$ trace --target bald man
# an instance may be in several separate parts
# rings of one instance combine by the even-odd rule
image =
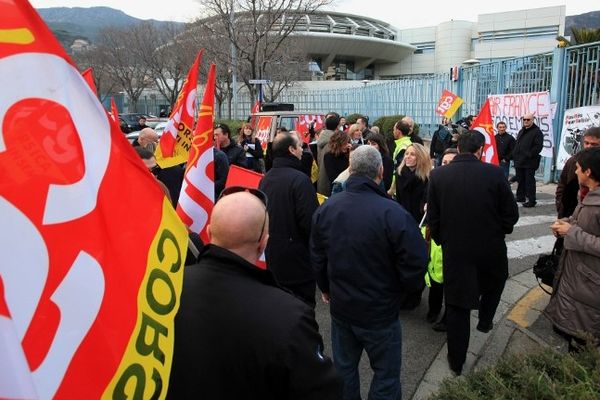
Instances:
[[[138,146],[146,149],[152,152],[153,154],[156,149],[159,140],[159,136],[152,128],[146,127],[140,131],[137,141],[136,139],[132,144],[134,147]]]
[[[414,132],[414,127],[415,123],[412,117],[408,116],[406,116],[401,119],[409,125],[410,129],[409,136],[411,140],[411,142],[416,143],[423,145],[424,143],[422,139],[418,134]]]
[[[539,166],[541,158],[540,153],[543,148],[543,134],[540,129],[534,122],[534,115],[531,113],[526,113],[522,118],[523,125],[517,136],[515,145],[512,154],[518,185],[516,195],[517,201],[523,203],[523,207],[534,207],[536,204],[536,193],[535,172]]]
[[[263,252],[269,238],[268,217],[265,205],[258,197],[248,192],[228,193],[225,189],[224,196],[215,204],[208,229],[210,244],[202,250],[198,264],[186,267],[179,310],[175,320],[175,340],[173,362],[167,398],[176,399],[198,398],[215,399],[341,399],[341,383],[330,359],[323,355],[323,343],[311,308],[278,286],[270,271],[257,268],[254,264]]]

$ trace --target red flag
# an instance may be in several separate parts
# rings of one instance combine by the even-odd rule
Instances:
[[[188,150],[191,140],[194,119],[196,106],[196,96],[199,66],[202,58],[203,51],[199,52],[191,68],[179,94],[161,138],[159,147],[160,151],[156,154],[158,163],[164,167],[165,165],[161,162],[163,158],[173,157],[179,154],[183,160],[177,162],[177,164],[185,162],[188,157]],[[184,145],[179,152],[175,151],[178,146]]]
[[[114,97],[111,97],[111,111],[113,120],[118,123],[119,121],[119,114],[118,110]]]
[[[211,64],[197,124],[195,129],[183,183],[177,207],[177,212],[181,219],[189,228],[192,232],[199,233],[204,242],[208,242],[208,236],[206,231],[207,223],[215,201],[214,188],[214,167],[213,138],[214,105],[215,85],[215,65]]]
[[[93,72],[93,68],[90,67],[83,71],[81,74],[85,80],[88,85],[91,89],[96,96],[97,94],[97,89],[94,81]]]
[[[237,186],[241,186],[253,188],[258,188],[260,181],[264,175],[235,165],[230,165],[229,170],[225,187]]]
[[[0,243],[0,398],[48,398],[64,399],[132,397],[134,392],[140,398],[165,398],[173,345],[173,320],[177,311],[187,240],[186,231],[153,177],[105,111],[59,43],[30,4],[22,0],[2,0],[0,4],[0,119],[2,126],[0,133]]]
[[[254,114],[260,112],[261,102],[260,97],[255,103],[251,109],[251,114]],[[256,116],[252,115],[251,118],[251,125],[254,129],[256,121]]]
[[[482,133],[485,138],[485,143],[482,155],[482,160],[495,165],[499,165],[499,161],[493,127],[493,122],[489,103],[489,99],[487,99],[471,127],[472,130],[476,130]]]

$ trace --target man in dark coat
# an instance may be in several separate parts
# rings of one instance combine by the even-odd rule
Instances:
[[[369,399],[401,399],[400,374],[402,346],[400,324],[398,317],[401,299],[405,293],[413,291],[421,285],[428,261],[425,243],[415,221],[397,202],[388,198],[380,185],[383,174],[382,160],[379,151],[371,146],[359,146],[350,156],[350,176],[346,181],[346,190],[331,197],[315,212],[311,237],[311,258],[318,275],[318,282],[325,302],[329,302],[332,321],[332,346],[334,362],[344,381],[344,399],[360,399],[360,382],[357,368],[364,348],[367,353],[374,374],[369,392]],[[354,212],[357,206],[369,212]]]
[[[508,274],[508,265],[505,235],[510,234],[519,217],[516,202],[501,168],[480,161],[485,140],[482,134],[476,131],[468,131],[460,136],[458,144],[459,153],[449,165],[433,170],[430,177],[427,209],[429,225],[432,239],[443,247],[443,272],[445,289],[448,359],[450,367],[456,374],[460,374],[466,358],[470,333],[470,309],[479,309],[478,331],[489,332],[492,328],[492,323]]]
[[[244,149],[241,146],[231,139],[231,132],[229,126],[221,123],[216,125],[214,129],[214,139],[220,150],[224,152],[228,157],[229,165],[236,165],[247,169],[247,161]]]
[[[318,399],[339,399],[341,395],[341,383],[330,359],[322,354],[323,344],[312,309],[277,285],[270,271],[257,268],[254,264],[264,250],[269,236],[266,208],[259,198],[247,192],[227,194],[217,202],[213,210],[209,227],[210,244],[203,249],[198,264],[186,267],[179,310],[175,319],[175,337],[173,361],[167,397],[171,399]]]
[[[512,156],[516,173],[516,177],[518,184],[516,196],[518,202],[524,202],[523,207],[534,207],[536,204],[536,193],[535,172],[539,166],[541,158],[540,153],[543,148],[543,134],[539,128],[534,122],[534,117],[532,113],[528,113],[523,116],[523,126],[517,136],[516,143],[513,150]]]
[[[268,208],[270,224],[270,239],[266,249],[266,256],[267,268],[272,271],[279,284],[290,290],[296,295],[309,304],[314,307],[315,303],[316,281],[310,262],[308,246],[310,235],[312,215],[318,206],[316,192],[308,176],[303,172],[301,163],[302,151],[301,143],[296,134],[285,132],[277,135],[272,144],[273,166],[260,182],[259,187],[269,198]]]
[[[560,177],[556,190],[556,196],[555,200],[559,219],[562,218],[570,217],[578,204],[579,197],[583,198],[588,190],[586,187],[580,187],[576,173],[576,154],[568,159],[563,168]],[[600,127],[591,127],[585,131],[582,140],[583,149],[600,146]]]
[[[506,129],[507,127],[505,122],[501,121],[496,124],[497,133],[495,137],[498,155],[500,166],[504,173],[507,180],[509,175],[510,162],[515,144],[515,138],[511,134],[507,133]]]

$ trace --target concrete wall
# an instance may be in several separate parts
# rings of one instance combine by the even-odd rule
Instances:
[[[475,25],[473,22],[465,21],[453,21],[445,22],[438,25],[436,31],[436,42],[434,72],[439,73],[448,72],[451,67],[460,65],[466,60],[471,59],[471,39]]]

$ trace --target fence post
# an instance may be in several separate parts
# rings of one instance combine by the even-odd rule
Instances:
[[[544,176],[544,180],[546,183],[555,181],[557,173],[556,164],[562,129],[562,125],[566,101],[566,86],[565,82],[567,77],[565,73],[565,61],[567,53],[566,48],[556,48],[553,50],[552,71],[552,80],[550,93],[551,104],[556,103],[556,111],[552,121],[553,125],[554,141],[552,163],[545,163]]]

